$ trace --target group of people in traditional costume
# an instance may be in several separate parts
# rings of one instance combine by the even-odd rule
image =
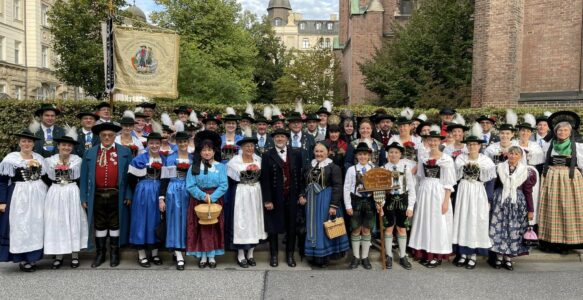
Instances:
[[[580,118],[575,112],[563,111],[536,116],[526,113],[521,118],[510,109],[500,123],[495,116],[481,116],[470,124],[452,108],[441,109],[440,120],[431,121],[407,108],[395,117],[380,108],[370,117],[357,117],[349,110],[336,115],[327,100],[318,111],[305,114],[301,102],[285,117],[277,106],[267,105],[260,116],[249,103],[241,116],[229,107],[224,115],[198,113],[185,105],[175,109],[175,120],[165,111],[156,123],[156,103],[143,102],[114,122],[111,103],[102,102],[92,111],[78,113],[79,128],[56,126],[60,111],[54,104],[41,104],[29,128],[13,134],[18,146],[0,162],[0,261],[19,263],[20,270],[33,273],[42,257],[52,258],[51,268],[59,270],[70,257],[70,268],[80,267],[80,251],[95,251],[91,267],[98,268],[108,260],[111,268],[120,265],[120,246],[136,250],[138,266],[163,265],[161,251],[170,250],[177,270],[185,270],[186,255],[197,257],[198,268],[217,268],[217,257],[232,251],[240,268],[256,267],[255,250],[262,243],[268,244],[269,266],[278,267],[280,244],[285,243],[285,264],[296,267],[296,251],[312,265],[323,268],[348,255],[348,268],[372,269],[369,251],[380,235],[386,252],[386,268],[391,269],[394,261],[408,271],[413,267],[409,257],[428,268],[436,268],[452,256],[454,266],[475,269],[481,256],[485,256],[492,268],[514,270],[514,258],[526,254],[535,243],[543,251],[563,252],[583,247],[583,142],[579,136]],[[381,167],[391,173],[391,186],[380,200],[364,185],[367,172]],[[330,238],[323,223],[344,219],[347,233]],[[532,232],[538,234],[538,240],[532,240]]]

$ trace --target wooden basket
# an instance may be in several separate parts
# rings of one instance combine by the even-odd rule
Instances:
[[[334,220],[330,219],[324,223],[325,232],[328,238],[332,239],[343,236],[347,234],[344,219],[343,217],[336,217]]]
[[[207,203],[197,205],[194,209],[196,214],[198,218],[198,223],[202,225],[210,225],[218,223],[218,218],[222,210],[222,206],[218,204],[210,202],[210,196]]]

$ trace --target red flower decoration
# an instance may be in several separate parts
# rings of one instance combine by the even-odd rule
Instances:
[[[409,148],[413,148],[415,147],[415,143],[411,141],[407,141],[409,142],[406,142],[402,145],[405,147]]]
[[[221,115],[216,115],[216,120],[221,121],[222,117]]]
[[[137,151],[139,149],[138,146],[137,146],[133,144],[129,146],[130,150],[133,151]]]
[[[158,162],[154,162],[152,163],[151,163],[150,167],[157,170],[160,170],[162,167],[163,166],[162,163]]]
[[[69,167],[65,165],[56,165],[55,170],[65,171],[69,170]]]
[[[252,164],[248,166],[247,166],[246,170],[249,171],[254,171],[259,170],[259,168],[256,164]]]
[[[188,115],[189,114],[192,112],[192,108],[187,108]]]
[[[221,149],[226,150],[231,150],[235,151],[238,150],[238,147],[234,145],[226,145]]]
[[[190,166],[190,164],[188,163],[178,163],[177,165],[177,169],[184,171],[184,170],[188,170]]]
[[[437,160],[435,159],[429,159],[431,160],[427,160],[426,165],[434,167],[432,166],[436,166]]]

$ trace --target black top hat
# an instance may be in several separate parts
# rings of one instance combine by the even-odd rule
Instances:
[[[439,111],[439,115],[453,115],[457,112],[455,111],[457,110],[450,108],[445,107],[447,108],[443,108]]]
[[[371,153],[372,151],[369,147],[365,142],[360,142],[354,150],[354,152],[355,156],[358,152],[364,152]]]
[[[217,115],[211,114],[207,114],[207,115],[202,121],[203,124],[205,124],[209,121],[213,121],[217,123],[217,124],[221,124],[222,122],[221,117]]]
[[[388,151],[392,148],[397,149],[402,153],[404,153],[404,149],[399,143],[395,142],[393,142],[385,147],[385,150]]]
[[[438,138],[443,140],[447,137],[441,135],[441,132],[437,131],[429,131],[431,132],[427,135],[422,135],[423,138]]]
[[[59,115],[61,112],[54,104],[50,103],[43,103],[40,108],[35,111],[35,116],[39,117],[46,111],[54,111],[56,115]]]
[[[393,121],[391,122],[395,122],[396,120],[396,118],[394,116],[386,114],[378,114],[376,115],[370,117],[372,118],[370,118],[374,123],[378,123],[383,120],[387,119]]]
[[[315,121],[319,122],[320,120],[319,116],[317,116],[319,115],[315,113],[311,113],[307,115],[305,120],[306,122],[309,121]]]
[[[420,136],[421,134],[422,129],[427,126],[431,127],[431,123],[425,121],[423,122],[422,122],[417,126],[415,130],[417,135]]]
[[[148,141],[153,139],[156,140],[160,140],[164,139],[160,133],[156,132],[151,132],[146,138]]]
[[[97,110],[99,110],[104,107],[112,108],[111,107],[111,106],[109,102],[103,101],[99,103],[96,107]]]
[[[277,135],[285,135],[288,139],[290,136],[290,132],[284,129],[279,128],[277,129],[271,133],[271,136],[274,137]]]
[[[116,133],[120,131],[122,128],[119,126],[112,123],[102,123],[92,127],[92,132],[95,134],[99,135],[100,132],[105,131],[112,131]]]
[[[36,141],[39,140],[40,140],[40,138],[35,136],[29,129],[23,129],[21,132],[13,134],[12,135],[20,138],[24,138]]]
[[[246,113],[243,113],[240,119],[243,120],[247,120],[251,122],[251,123],[255,123],[256,121],[251,115],[245,112]]]
[[[474,135],[470,135],[463,139],[461,143],[462,143],[466,144],[471,142],[480,143],[480,144],[485,143],[484,139],[480,137]]]
[[[464,131],[468,131],[469,129],[470,128],[466,126],[461,124],[450,122],[452,123],[448,123],[446,129],[447,132],[451,132],[453,129],[460,128]]]
[[[188,140],[190,139],[190,135],[186,132],[182,131],[175,133],[175,140],[177,141],[184,140]]]
[[[482,121],[489,121],[493,124],[497,123],[496,122],[496,119],[494,117],[483,115],[482,115],[476,119],[476,123],[477,121],[478,123]]]
[[[306,121],[302,118],[302,116],[299,112],[295,112],[290,113],[288,117],[287,116],[287,121],[290,122],[302,122]]]
[[[409,119],[405,117],[401,116],[396,119],[396,124],[398,125],[411,124],[413,120]]]
[[[78,145],[79,143],[71,137],[65,135],[59,138],[54,138],[54,141],[58,143],[66,143],[74,145]]]
[[[512,124],[510,124],[504,123],[506,124],[502,124],[498,127],[498,131],[505,131],[503,130],[510,131],[516,131],[515,125],[514,127]]]
[[[322,106],[322,107],[319,108],[316,112],[317,115],[321,114],[325,114],[329,115],[331,114],[326,108]]]
[[[135,119],[134,119],[130,117],[124,117],[120,120],[120,124],[123,125],[132,125],[136,124],[136,123]]]
[[[239,146],[241,146],[246,143],[250,143],[257,144],[258,140],[257,138],[252,136],[248,137],[247,136],[237,142],[235,143]]]
[[[92,112],[81,112],[76,115],[76,117],[79,119],[81,119],[86,116],[90,116],[94,118],[96,120],[98,120],[100,117]]]
[[[554,127],[561,122],[566,122],[570,123],[573,129],[573,131],[578,132],[579,130],[580,122],[580,118],[575,112],[571,111],[561,111],[553,113],[551,116],[548,117],[548,121],[547,121],[549,125],[553,130],[554,131]]]
[[[138,107],[147,108],[155,109],[156,107],[156,103],[154,102],[143,102],[137,105]]]
[[[179,106],[178,108],[174,110],[175,115],[176,114],[181,113],[191,114],[190,113],[192,110],[186,106]]]

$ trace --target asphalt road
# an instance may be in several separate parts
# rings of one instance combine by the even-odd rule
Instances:
[[[61,270],[50,270],[50,260],[44,260],[39,265],[40,269],[34,273],[21,273],[16,264],[0,263],[0,294],[2,299],[94,299],[98,298],[137,299],[342,299],[350,298],[361,299],[470,299],[581,299],[583,294],[583,265],[575,255],[538,261],[533,259],[518,259],[513,272],[505,270],[494,270],[481,260],[475,270],[466,270],[447,263],[436,269],[427,269],[414,262],[412,271],[407,271],[396,265],[393,270],[382,271],[379,262],[373,262],[374,269],[370,271],[360,268],[356,270],[346,270],[346,262],[342,261],[332,265],[327,269],[313,269],[304,262],[293,268],[281,265],[277,268],[268,267],[266,253],[257,253],[258,267],[243,270],[237,266],[231,256],[219,260],[219,267],[215,270],[200,270],[193,259],[187,259],[187,269],[182,272],[176,271],[169,258],[163,266],[154,266],[148,270],[139,267],[130,253],[125,253],[122,263],[118,268],[110,268],[107,264],[97,269],[90,269],[90,257],[83,258],[81,268],[73,270],[68,267],[68,259]]]

